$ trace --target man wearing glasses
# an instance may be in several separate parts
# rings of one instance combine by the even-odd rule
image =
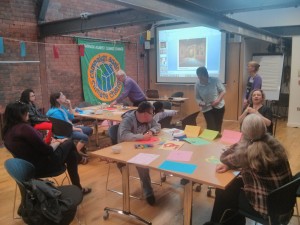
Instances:
[[[129,111],[123,115],[123,119],[119,126],[118,133],[118,142],[131,141],[150,140],[152,136],[160,132],[161,128],[160,124],[156,122],[153,118],[154,108],[151,103],[144,101],[139,104],[137,110]],[[148,204],[153,205],[155,204],[155,198],[154,196],[149,173],[149,169],[145,168],[137,167],[137,170],[140,178],[143,183],[143,190],[145,194]]]

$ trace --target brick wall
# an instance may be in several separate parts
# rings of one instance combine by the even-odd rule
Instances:
[[[79,51],[77,46],[74,42],[73,38],[59,36],[42,39],[38,39],[38,31],[36,17],[36,7],[33,0],[22,0],[8,1],[1,1],[0,8],[0,36],[4,37],[5,53],[0,56],[0,61],[40,61],[40,63],[17,63],[0,64],[0,108],[9,102],[18,99],[23,89],[32,88],[36,92],[38,105],[48,108],[49,96],[52,92],[62,91],[73,101],[74,105],[84,100],[83,99]],[[133,79],[137,80],[141,87],[145,89],[145,78],[144,59],[139,55],[144,52],[143,47],[139,43],[139,34],[146,30],[144,26],[131,26],[122,28],[111,28],[83,33],[69,35],[82,36],[110,40],[115,40],[124,39],[126,48],[126,66],[125,70]],[[120,9],[121,6],[115,5],[97,0],[82,1],[76,0],[67,1],[61,0],[50,0],[45,20],[50,21],[78,16],[83,12],[97,13],[102,12]],[[27,56],[23,58],[20,57],[20,42],[14,40],[22,40],[26,41],[27,51]],[[55,59],[53,55],[53,44],[57,44],[59,51],[59,58]]]

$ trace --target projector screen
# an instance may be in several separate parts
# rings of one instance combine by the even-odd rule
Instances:
[[[208,72],[211,77],[219,77],[222,83],[225,83],[225,61],[226,39],[226,34],[214,29],[201,26],[193,27],[188,27],[188,25],[174,25],[170,26],[156,27],[157,61],[157,83],[195,83],[197,79],[196,73],[196,69],[201,66],[205,66],[207,68]]]

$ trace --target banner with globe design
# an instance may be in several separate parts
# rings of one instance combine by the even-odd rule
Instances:
[[[81,57],[81,66],[83,87],[84,99],[92,104],[109,103],[113,101],[118,97],[122,90],[123,84],[116,79],[115,74],[119,69],[124,68],[125,56],[125,51],[124,44],[120,43],[96,42],[89,40],[77,38],[78,45],[84,45],[84,56]]]

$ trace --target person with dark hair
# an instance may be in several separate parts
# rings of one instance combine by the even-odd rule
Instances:
[[[140,102],[146,101],[146,96],[142,90],[136,82],[132,78],[128,77],[124,71],[120,69],[116,74],[116,78],[118,81],[123,83],[123,90],[119,97],[109,105],[112,106],[113,106],[121,102],[127,97],[129,98],[129,99],[133,104],[133,106],[138,106]]]
[[[78,186],[84,194],[91,193],[91,188],[82,188],[78,172],[78,167],[76,153],[76,148],[73,142],[67,139],[53,139],[50,145],[47,145],[43,140],[41,134],[30,125],[28,124],[29,114],[29,110],[28,105],[20,101],[8,104],[5,109],[4,116],[3,136],[5,147],[11,152],[14,157],[23,159],[33,164],[36,169],[36,176],[42,176],[49,173],[59,171],[65,163],[72,184]]]
[[[50,101],[51,107],[48,111],[46,115],[50,117],[62,120],[67,122],[73,125],[73,129],[72,138],[74,140],[78,140],[77,146],[76,146],[78,153],[84,156],[84,158],[88,156],[87,155],[84,151],[85,144],[89,142],[88,141],[89,136],[93,133],[93,129],[89,127],[85,126],[74,126],[72,122],[70,122],[74,119],[74,115],[75,111],[72,107],[71,101],[68,99],[66,97],[62,92],[57,92],[59,93],[54,93],[50,95]],[[64,106],[64,105],[68,105],[68,109]]]
[[[38,109],[35,104],[36,97],[34,91],[31,89],[25,89],[21,94],[20,101],[25,103],[28,104],[29,110],[29,121],[34,128],[38,130],[46,130],[47,134],[45,138],[45,142],[50,145],[52,134],[52,123],[48,120],[47,116],[43,115]]]
[[[271,108],[263,104],[265,99],[265,95],[263,91],[260,89],[255,89],[250,93],[249,98],[249,105],[243,112],[240,116],[239,119],[241,125],[243,121],[246,116],[250,114],[256,114],[262,117],[263,120],[267,128],[267,131],[271,134],[273,134],[273,121],[272,123],[273,116]]]
[[[225,102],[223,98],[226,92],[225,88],[218,78],[214,77],[209,77],[206,67],[199,67],[196,71],[199,80],[195,83],[195,94],[196,100],[205,118],[207,126],[207,129],[213,130],[221,132],[222,125],[225,109]]]
[[[216,194],[215,201],[211,218],[211,222],[219,222],[225,210],[229,209],[234,210],[230,213],[226,213],[222,220],[222,224],[235,225],[241,225],[245,224],[245,217],[236,213],[239,208],[261,217],[268,218],[267,207],[267,197],[270,192],[284,185],[292,180],[292,176],[288,159],[284,147],[272,136],[267,132],[265,124],[261,116],[254,114],[250,114],[243,119],[242,128],[242,139],[236,144],[230,147],[221,155],[220,160],[223,164],[218,164],[216,168],[216,173],[223,173],[231,169],[240,169],[241,175],[237,178],[224,190],[216,189]],[[293,213],[293,210],[285,215],[281,215],[283,220],[289,220]],[[288,224],[284,222],[281,224]]]
[[[154,108],[151,103],[145,101],[145,102],[140,103],[137,110],[129,111],[123,115],[123,119],[119,125],[118,134],[118,142],[130,141],[134,141],[145,140],[145,141],[150,140],[152,136],[159,133],[161,129],[160,125],[153,118],[154,112]],[[147,202],[151,205],[155,204],[155,199],[153,191],[151,184],[151,181],[149,173],[149,169],[140,167],[136,167],[140,178],[143,183],[143,188],[146,198]]]
[[[250,61],[249,63],[248,61],[247,69],[250,76],[248,77],[247,81],[246,90],[244,96],[244,109],[249,103],[249,97],[252,90],[257,89],[261,89],[262,85],[262,80],[261,76],[257,73],[260,67],[260,63],[259,65],[256,61]]]
[[[159,101],[155,102],[154,101],[153,105],[155,109],[154,111],[154,115],[153,119],[157,122],[158,122],[163,119],[169,116],[173,116],[177,114],[177,111],[175,110],[171,110],[165,111],[163,105],[163,103]]]

